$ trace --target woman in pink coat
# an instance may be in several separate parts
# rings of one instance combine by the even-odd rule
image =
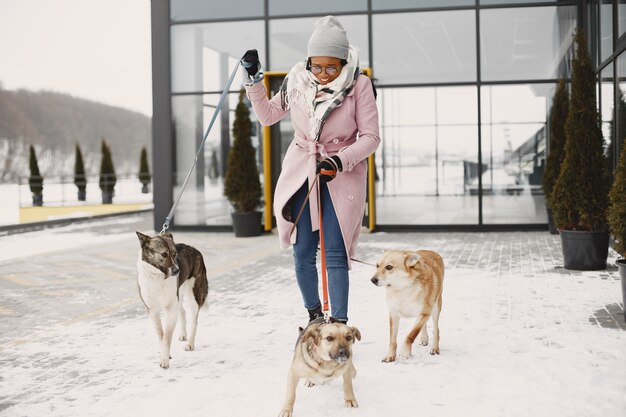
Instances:
[[[373,87],[369,78],[360,72],[358,57],[355,49],[349,44],[344,28],[334,16],[328,16],[318,20],[314,31],[308,43],[308,57],[306,61],[297,63],[287,75],[279,93],[269,100],[262,82],[263,75],[256,50],[247,51],[241,61],[247,73],[246,91],[261,125],[273,125],[290,112],[295,136],[285,155],[274,198],[274,209],[281,246],[286,248],[293,244],[296,277],[310,320],[323,316],[318,290],[316,259],[319,238],[319,214],[316,194],[313,190],[294,231],[292,226],[303,205],[310,186],[319,174],[324,237],[332,320],[347,322],[350,259],[353,255],[359,235],[365,207],[367,162],[366,158],[376,150],[380,142],[378,116]]]

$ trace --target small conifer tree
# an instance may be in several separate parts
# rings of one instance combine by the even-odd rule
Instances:
[[[614,180],[609,195],[609,206],[607,218],[610,232],[615,240],[615,249],[622,257],[626,258],[626,140],[623,140],[622,147],[618,163],[614,172]]]
[[[75,149],[74,179],[74,183],[77,187],[80,193],[86,193],[86,188],[87,182],[85,173],[83,157],[81,149],[79,144],[77,142]]]
[[[245,90],[241,90],[239,97],[239,102],[236,108],[233,129],[234,142],[228,153],[227,164],[227,170],[224,181],[224,194],[232,204],[236,212],[253,212],[260,203],[261,189],[254,148],[251,141],[252,124],[249,115],[249,110],[244,102]]]
[[[29,151],[29,168],[30,172],[29,181],[29,185],[31,192],[35,195],[41,195],[43,190],[43,179],[39,170],[38,163],[34,147],[30,144]]]
[[[565,134],[565,124],[568,112],[568,94],[565,82],[564,80],[560,80],[556,90],[550,114],[550,139],[549,150],[542,182],[547,207],[551,209],[551,194],[558,177],[564,154]]]
[[[565,151],[560,173],[551,195],[551,203],[557,229],[602,232],[607,232],[607,218],[609,179],[604,149],[604,142],[600,126],[600,120],[596,106],[595,75],[582,29],[578,29],[575,36],[577,49],[573,62],[572,81],[568,115],[565,127],[566,136]]]
[[[140,160],[140,164],[138,177],[142,185],[146,186],[150,183],[151,179],[151,175],[150,173],[148,160],[147,151],[146,147],[144,146],[141,151]]]
[[[99,186],[102,191],[108,193],[112,193],[116,184],[116,176],[111,153],[110,149],[106,142],[104,138],[102,138],[102,142],[101,149],[102,156],[100,168]]]

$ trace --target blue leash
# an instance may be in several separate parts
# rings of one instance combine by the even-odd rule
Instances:
[[[176,208],[184,191],[190,177],[190,176],[196,165],[201,152],[214,123],[224,103],[230,88],[238,70],[240,62],[238,62],[229,78],[226,86],[224,89],[212,118],[195,156],[194,162],[189,171],[174,203],[165,220],[160,235],[163,235],[169,227],[171,221],[173,217]]]

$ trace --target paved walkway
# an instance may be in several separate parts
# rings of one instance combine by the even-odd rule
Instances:
[[[209,307],[201,313],[196,352],[184,352],[178,341],[173,342],[171,368],[163,371],[157,365],[157,342],[136,289],[135,268],[138,246],[134,230],[150,232],[152,221],[147,214],[0,238],[0,416],[118,416],[203,415],[226,416],[277,415],[281,403],[289,360],[298,325],[305,324],[305,315],[294,280],[291,253],[279,249],[276,235],[237,239],[228,233],[174,232],[175,239],[197,247],[204,255],[210,282]],[[295,416],[395,416],[403,409],[421,410],[426,415],[453,416],[556,416],[624,415],[626,411],[626,325],[623,318],[619,276],[612,263],[607,271],[577,272],[563,269],[559,239],[545,232],[508,233],[375,233],[362,235],[357,258],[375,262],[384,248],[439,250],[446,263],[441,355],[433,357],[415,349],[415,356],[403,364],[381,365],[387,344],[387,318],[383,290],[368,283],[372,268],[357,264],[352,272],[350,323],[360,328],[364,340],[354,347],[359,374],[354,387],[362,407],[356,410],[343,410],[339,384],[308,391],[300,385]]]

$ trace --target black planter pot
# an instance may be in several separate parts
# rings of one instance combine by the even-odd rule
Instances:
[[[549,233],[555,235],[559,234],[558,230],[555,225],[553,216],[552,211],[551,209],[547,208],[548,225],[549,229]]]
[[[32,198],[33,206],[42,206],[43,204],[43,195],[39,193],[39,194],[32,193]]]
[[[86,190],[78,190],[78,194],[77,195],[78,201],[86,201]]]
[[[560,232],[564,261],[564,268],[572,270],[579,270],[583,271],[592,270],[604,270],[607,266],[607,262],[609,242],[609,236],[608,232],[599,232],[577,231],[561,230]]]
[[[113,192],[111,191],[102,191],[102,204],[112,204],[113,196]]]
[[[256,212],[237,213],[235,212],[231,213],[233,225],[234,232],[236,237],[250,237],[257,236],[261,234],[261,212],[254,211]]]
[[[623,305],[624,317],[625,323],[626,321],[626,259],[620,259],[616,261],[616,264],[618,268],[621,279],[621,285]]]

